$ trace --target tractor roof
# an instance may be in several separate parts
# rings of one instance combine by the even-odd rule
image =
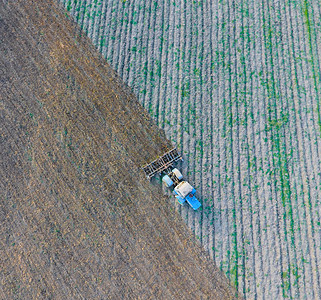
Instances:
[[[182,181],[182,182],[178,184],[175,188],[176,191],[180,191],[178,192],[185,198],[188,194],[192,192],[193,188],[188,182],[184,181]]]

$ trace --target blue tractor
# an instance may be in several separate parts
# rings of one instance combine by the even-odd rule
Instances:
[[[183,181],[183,177],[180,171],[176,168],[174,168],[174,169],[164,176],[162,180],[165,184],[166,186],[170,188],[170,187],[174,186],[173,193],[178,202],[182,205],[186,202],[195,210],[197,210],[201,205],[201,204],[195,195],[196,191],[187,181]]]
[[[188,182],[183,180],[183,176],[177,168],[173,168],[173,163],[179,160],[182,160],[182,158],[178,153],[176,147],[159,158],[143,167],[143,169],[149,179],[158,173],[159,174],[165,173],[166,175],[163,176],[162,180],[166,186],[170,188],[173,187],[173,193],[180,204],[184,205],[186,201],[195,211],[201,206],[201,204],[195,195],[196,191]]]

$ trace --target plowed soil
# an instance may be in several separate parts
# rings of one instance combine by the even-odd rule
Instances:
[[[90,43],[56,5],[55,1],[0,1],[0,257],[0,299],[9,299],[229,299],[235,297],[235,291],[228,284],[226,279],[209,258],[194,241],[191,233],[158,187],[147,182],[140,166],[173,147],[162,133],[152,122],[129,89],[110,68]]]

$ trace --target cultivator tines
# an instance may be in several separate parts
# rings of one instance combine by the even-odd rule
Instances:
[[[171,166],[175,162],[179,160],[182,160],[182,158],[179,154],[176,148],[174,148],[157,159],[143,167],[143,169],[145,173],[149,179],[153,177],[155,174],[163,172],[165,170]]]

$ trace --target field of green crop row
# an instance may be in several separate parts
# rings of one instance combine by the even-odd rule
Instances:
[[[123,80],[131,86],[141,102],[172,141],[177,144],[184,157],[183,173],[196,187],[203,206],[201,211],[195,212],[188,207],[177,207],[196,237],[241,293],[248,299],[321,299],[321,223],[321,184],[321,112],[320,108],[321,88],[321,0],[299,1],[262,0],[194,1],[106,0],[96,1],[60,0]]]

